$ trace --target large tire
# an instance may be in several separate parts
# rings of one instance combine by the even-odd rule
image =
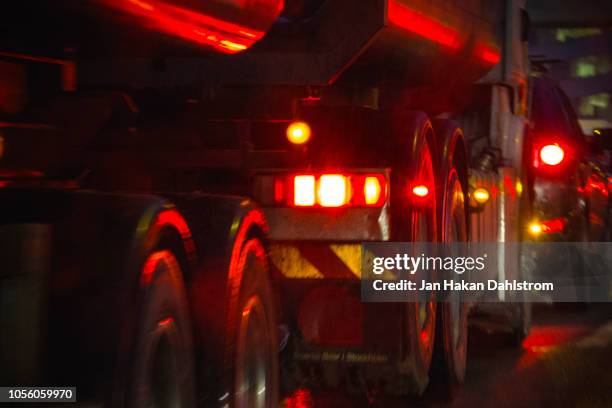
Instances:
[[[461,292],[452,292],[448,298],[438,304],[438,335],[436,341],[436,359],[434,369],[442,387],[441,390],[445,397],[451,398],[459,385],[463,383],[465,376],[467,356],[468,328],[468,316],[469,308],[467,303],[463,301]],[[443,195],[440,215],[441,219],[441,241],[446,244],[468,242],[468,230],[465,193],[456,167],[452,167],[446,178],[445,186],[441,194]]]
[[[528,231],[528,225],[533,216],[533,183],[530,170],[531,166],[530,161],[532,148],[529,130],[525,130],[525,138],[523,150],[523,159],[521,175],[521,185],[523,186],[519,203],[519,240],[521,243],[531,241]],[[512,305],[511,320],[510,345],[517,347],[521,347],[524,339],[528,336],[531,328],[532,314],[532,305],[531,300],[524,298],[522,302],[518,302]],[[528,272],[533,268],[528,263],[521,247],[519,255],[519,280],[529,280],[532,278]]]
[[[240,288],[236,320],[236,332],[232,347],[234,374],[234,408],[278,408],[279,383],[278,370],[278,350],[277,329],[272,289],[270,284],[268,267],[263,246],[258,239],[250,239],[244,245],[241,251],[239,264],[241,268],[242,279]]]
[[[174,255],[168,250],[161,250],[151,254],[145,262],[141,277],[140,312],[135,346],[133,372],[128,391],[127,406],[136,408],[153,407],[191,407],[195,405],[194,388],[193,346],[189,311],[181,268]]]
[[[393,241],[422,242],[430,243],[436,241],[436,223],[435,194],[431,196],[429,204],[423,208],[416,208],[408,197],[411,197],[410,184],[416,180],[429,186],[431,193],[435,190],[435,174],[433,164],[433,150],[431,144],[433,137],[433,129],[427,116],[421,112],[412,112],[402,118],[407,125],[395,131],[395,139],[402,138],[410,141],[408,145],[418,146],[411,154],[412,161],[399,157],[394,161],[392,174],[391,201]],[[399,392],[419,395],[423,393],[428,384],[434,346],[436,319],[436,303],[435,292],[425,293],[419,292],[414,302],[406,302],[404,306],[405,315],[404,320],[406,327],[405,334],[407,338],[401,340],[408,346],[410,353],[400,364],[400,383],[409,388]],[[401,129],[409,131],[402,135]],[[396,150],[394,154],[403,153]]]
[[[511,304],[511,328],[509,340],[510,345],[514,347],[521,347],[524,340],[529,334],[531,329],[532,315],[532,305],[531,300],[524,298],[526,294],[521,294],[523,301],[518,302]],[[527,230],[527,226],[532,216],[532,194],[531,183],[527,177],[523,174],[522,181],[524,187],[521,196],[519,214],[519,238],[521,243],[530,241]],[[521,247],[518,260],[519,264],[519,280],[531,280],[530,272],[533,266],[531,266]]]
[[[511,333],[510,334],[510,345],[518,348],[522,347],[523,342],[527,337],[531,329],[532,315],[532,305],[531,301],[525,301],[521,302],[517,302],[514,306],[515,310],[514,319]]]

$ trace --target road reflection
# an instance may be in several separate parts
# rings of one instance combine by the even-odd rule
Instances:
[[[496,333],[489,333],[481,327],[471,331],[467,381],[450,401],[441,399],[434,380],[423,397],[398,400],[348,395],[340,390],[317,391],[301,389],[283,399],[283,406],[288,408],[377,407],[403,407],[407,406],[472,408],[537,407],[612,407],[612,371],[609,366],[612,361],[612,304],[600,304],[587,307],[578,305],[562,305],[538,308],[531,333],[519,348],[510,346],[503,335]]]

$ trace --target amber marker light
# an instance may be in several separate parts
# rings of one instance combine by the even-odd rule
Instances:
[[[530,233],[535,236],[537,236],[541,234],[543,230],[541,224],[537,222],[534,222],[530,224],[528,228]]]
[[[475,190],[474,189],[473,196],[474,200],[479,204],[482,205],[486,204],[489,200],[490,199],[490,195],[489,191],[485,188],[480,187]]]
[[[515,184],[515,188],[517,193],[519,196],[522,195],[523,191],[523,185],[521,181],[519,180],[517,180]]]
[[[300,121],[296,121],[291,123],[287,128],[286,134],[287,138],[292,144],[301,145],[305,144],[310,140],[311,134],[311,129],[309,125],[305,122]]]

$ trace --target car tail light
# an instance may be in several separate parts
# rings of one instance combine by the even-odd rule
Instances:
[[[274,180],[274,204],[301,207],[337,208],[344,207],[382,207],[386,201],[388,193],[388,184],[385,174],[342,173],[324,173],[322,174],[303,174],[280,176],[276,176]]]
[[[553,168],[557,167],[561,165],[566,161],[567,151],[567,147],[563,147],[558,143],[548,143],[541,146],[535,149],[534,154],[534,168],[542,168],[544,167]]]
[[[544,145],[546,146],[541,148],[540,153],[540,157],[543,163],[552,166],[558,165],[563,161],[565,154],[564,150],[557,144]]]

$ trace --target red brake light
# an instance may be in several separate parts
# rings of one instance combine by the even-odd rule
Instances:
[[[348,203],[350,194],[348,180],[345,176],[338,174],[326,174],[320,176],[318,183],[317,198],[318,203],[323,207],[340,207]]]
[[[427,186],[423,185],[417,185],[412,188],[412,192],[416,197],[420,198],[424,198],[428,196],[429,192],[429,190]]]
[[[560,164],[564,160],[565,154],[564,149],[557,144],[548,144],[541,148],[539,153],[539,157],[544,164],[551,166],[556,166]]]
[[[293,205],[301,207],[314,206],[315,202],[315,177],[312,175],[300,175],[294,177],[294,190]]]
[[[431,183],[427,182],[422,182],[425,180],[414,180],[408,187],[406,193],[414,206],[418,208],[423,208],[432,206],[435,202],[435,187]]]
[[[367,205],[376,205],[380,200],[381,196],[383,192],[381,182],[378,177],[374,176],[366,176],[364,182],[363,192],[364,196],[364,203]]]

